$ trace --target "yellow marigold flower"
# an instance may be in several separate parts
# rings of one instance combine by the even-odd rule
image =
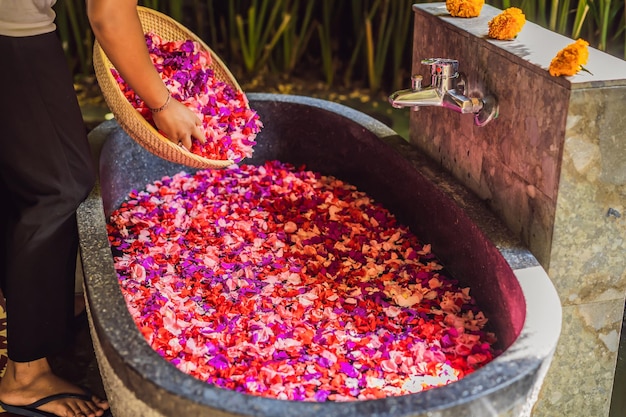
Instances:
[[[488,22],[488,35],[490,38],[502,40],[510,40],[515,38],[521,30],[526,21],[525,16],[522,12],[522,10],[516,7],[509,7]]]
[[[446,0],[446,7],[448,11],[452,16],[457,17],[463,17],[468,18],[475,17],[479,16],[481,10],[484,4],[484,0]]]
[[[549,73],[553,76],[572,76],[584,69],[582,65],[586,64],[589,56],[588,47],[589,43],[582,39],[578,39],[573,43],[562,49],[552,60],[549,67]]]

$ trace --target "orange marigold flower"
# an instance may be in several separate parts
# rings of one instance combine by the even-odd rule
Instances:
[[[553,76],[572,76],[579,72],[587,62],[589,54],[588,49],[589,43],[582,39],[578,39],[573,43],[562,49],[552,60],[549,67],[549,73]]]
[[[463,17],[468,18],[475,17],[479,16],[481,10],[484,4],[484,0],[446,0],[446,7],[448,11],[452,16],[457,17]]]
[[[490,38],[502,40],[510,40],[515,38],[521,30],[526,21],[525,16],[522,12],[522,10],[516,7],[509,7],[488,22],[488,35]]]

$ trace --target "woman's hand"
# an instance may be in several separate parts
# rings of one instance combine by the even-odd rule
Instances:
[[[191,150],[192,141],[192,137],[203,143],[207,142],[205,136],[200,127],[202,122],[197,115],[182,103],[173,98],[170,98],[166,108],[160,111],[153,113],[153,118],[156,125],[165,135],[168,139],[174,143],[182,146],[188,150]]]

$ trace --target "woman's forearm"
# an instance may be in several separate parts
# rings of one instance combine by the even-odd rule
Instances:
[[[148,54],[143,32],[140,21],[137,15],[137,0],[87,0],[87,14],[96,38],[109,59],[122,76],[150,108],[159,108],[165,103],[168,97],[168,92],[159,75],[152,63]]]

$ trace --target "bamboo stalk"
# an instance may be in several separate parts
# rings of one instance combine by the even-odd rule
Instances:
[[[78,53],[78,63],[82,74],[89,74],[91,70],[91,65],[87,58],[88,53],[85,50],[85,46],[82,42],[84,33],[88,30],[89,26],[85,17],[82,18],[78,15],[86,16],[85,11],[83,10],[77,11],[77,9],[72,1],[66,1],[66,10],[68,19],[70,23],[71,31],[73,36],[77,55]]]
[[[334,0],[323,0],[322,5],[322,24],[317,26],[318,36],[320,47],[320,52],[322,64],[322,71],[326,84],[328,87],[332,86],[334,79],[334,72],[331,30],[331,20],[332,10],[331,5]]]
[[[557,18],[557,32],[562,34],[567,32],[567,28],[570,11],[570,0],[564,0],[560,8],[559,15]]]
[[[559,6],[559,0],[552,0],[551,2],[550,15],[548,28],[553,31],[556,31],[557,25],[557,18]]]
[[[587,0],[579,0],[574,21],[572,33],[572,38],[577,39],[579,38],[584,23],[586,18],[589,11],[589,5],[587,4]]]
[[[600,0],[601,10],[601,15],[600,13],[601,18],[600,29],[600,41],[598,45],[598,49],[605,51],[607,48],[607,38],[609,26],[609,16],[611,5],[611,0]]]

